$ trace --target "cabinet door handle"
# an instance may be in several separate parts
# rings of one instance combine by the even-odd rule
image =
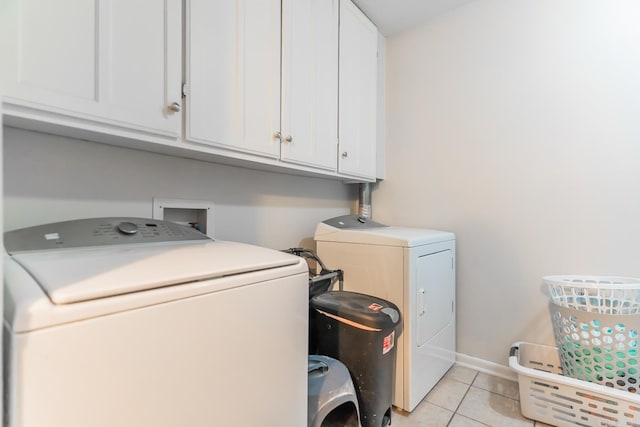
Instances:
[[[179,103],[175,102],[174,102],[168,106],[168,109],[173,112],[177,112],[176,113],[181,111],[181,106]]]
[[[347,158],[348,156],[348,151],[347,153],[346,151],[342,153],[341,156],[343,158]]]
[[[281,140],[282,136],[280,131],[276,131],[273,135],[273,138],[279,140]]]
[[[289,135],[285,138],[285,142],[287,143],[291,143],[293,139],[291,135]]]

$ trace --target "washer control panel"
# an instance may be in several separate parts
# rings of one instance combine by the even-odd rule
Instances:
[[[193,228],[188,226],[155,219],[111,217],[107,218],[96,218],[75,220],[48,224],[20,229],[4,233],[5,250],[10,254],[14,252],[71,248],[124,244],[181,241],[205,241],[211,239]]]

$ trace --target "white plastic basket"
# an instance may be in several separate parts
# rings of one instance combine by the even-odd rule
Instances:
[[[549,301],[557,305],[581,311],[603,314],[621,315],[640,314],[640,279],[627,277],[583,276],[565,276],[548,276],[543,278],[543,283],[546,287]]]
[[[549,307],[556,343],[560,351],[563,373],[566,376],[615,388],[633,393],[640,393],[640,279],[624,277],[573,276],[550,276],[542,279],[547,288],[550,303]]]
[[[612,315],[578,311],[550,303],[549,306],[556,344],[559,350],[563,371],[563,375],[623,390],[632,393],[640,394],[640,315]]]
[[[560,427],[640,427],[640,396],[623,391],[563,376],[559,354],[556,347],[519,342],[512,345],[509,356],[509,366],[517,372],[518,376],[521,410],[525,417]]]

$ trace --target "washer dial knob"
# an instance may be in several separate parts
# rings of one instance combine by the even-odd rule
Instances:
[[[116,227],[118,231],[126,235],[133,235],[137,233],[138,231],[138,226],[135,224],[131,222],[121,222]]]

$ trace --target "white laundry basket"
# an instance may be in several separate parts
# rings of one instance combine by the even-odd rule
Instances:
[[[512,345],[509,356],[509,366],[516,371],[518,376],[521,410],[525,417],[560,427],[622,427],[640,427],[640,396],[623,391],[563,376],[559,353],[556,347],[519,342]]]
[[[543,278],[543,283],[546,287],[550,301],[557,305],[580,311],[602,314],[625,315],[640,314],[640,279],[627,277],[581,276],[566,276],[547,276]]]
[[[547,289],[549,300],[549,306],[556,342],[559,349],[563,374],[570,377],[611,387],[633,393],[640,393],[640,360],[638,356],[638,336],[640,329],[640,279],[615,277],[571,276],[550,276],[542,279]]]

